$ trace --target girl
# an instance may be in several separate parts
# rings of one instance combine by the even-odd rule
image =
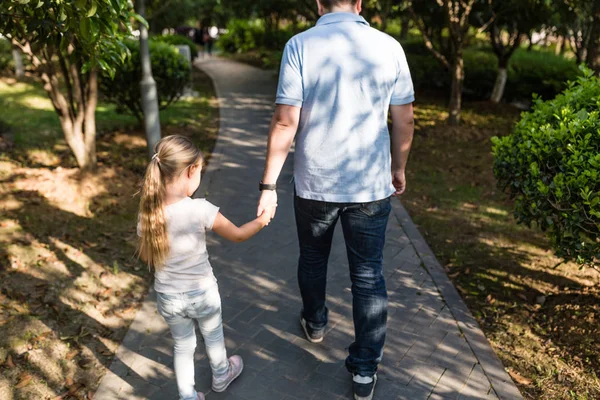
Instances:
[[[140,257],[151,267],[155,269],[155,287],[158,311],[168,324],[174,340],[174,366],[180,400],[204,400],[204,395],[194,390],[194,351],[197,344],[193,319],[198,322],[204,341],[212,372],[212,391],[222,392],[242,373],[243,360],[237,355],[227,358],[222,327],[221,302],[217,284],[210,265],[206,247],[206,231],[212,230],[226,239],[241,242],[251,238],[269,223],[275,211],[275,207],[266,211],[256,219],[240,227],[233,224],[220,213],[218,208],[204,199],[190,199],[200,184],[203,158],[201,152],[188,138],[176,135],[163,138],[156,146],[155,153],[146,171],[140,203],[138,230],[139,241],[138,250]]]

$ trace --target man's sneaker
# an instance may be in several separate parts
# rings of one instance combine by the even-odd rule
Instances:
[[[306,320],[302,317],[301,318],[300,323],[305,333],[307,340],[308,340],[312,343],[319,343],[323,341],[324,335],[324,330],[314,330],[310,328],[307,324]]]
[[[373,397],[375,387],[377,380],[377,374],[371,377],[364,377],[360,375],[353,375],[353,391],[355,400],[371,400]]]
[[[216,392],[221,392],[225,391],[228,387],[235,379],[239,377],[243,370],[243,361],[241,357],[237,355],[229,357],[229,369],[227,374],[222,378],[216,379],[213,375],[212,384],[212,390]]]

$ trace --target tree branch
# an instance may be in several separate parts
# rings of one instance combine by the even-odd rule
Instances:
[[[426,46],[434,56],[442,65],[448,69],[450,69],[450,63],[446,57],[439,51],[435,48],[422,20],[417,15],[411,5],[408,9],[414,21],[417,25],[423,36]]]
[[[73,94],[73,88],[69,72],[69,68],[67,66],[66,61],[62,53],[59,50],[58,54],[60,67],[63,74],[68,96],[70,107],[70,115],[72,119],[76,116],[76,111]]]

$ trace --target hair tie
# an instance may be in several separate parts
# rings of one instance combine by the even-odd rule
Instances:
[[[160,158],[158,157],[158,153],[156,153],[152,156],[152,160],[156,159],[159,164],[160,162]]]

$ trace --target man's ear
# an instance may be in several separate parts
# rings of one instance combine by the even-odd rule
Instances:
[[[323,6],[319,0],[316,0],[318,9],[318,14],[319,16],[323,16],[325,14],[325,10]]]
[[[362,11],[362,0],[358,0],[356,5],[358,13],[361,13]]]

